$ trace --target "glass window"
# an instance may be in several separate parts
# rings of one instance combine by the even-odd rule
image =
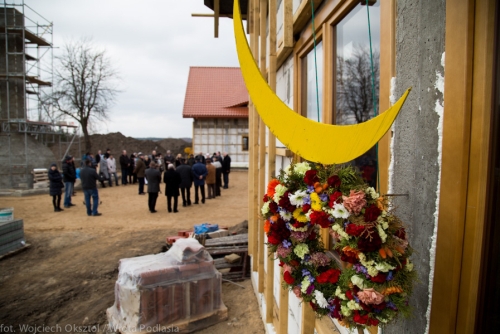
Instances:
[[[317,42],[316,47],[316,62],[317,66],[315,66],[315,53],[313,48],[304,59],[305,77],[305,85],[306,85],[304,101],[305,102],[303,107],[305,108],[303,115],[310,119],[321,122],[322,120],[322,108],[323,86],[323,47],[321,42]],[[317,107],[319,102],[319,108]]]
[[[242,151],[248,151],[249,149],[249,137],[247,136],[242,136]]]
[[[371,67],[367,9],[366,5],[357,5],[336,27],[336,94],[334,123],[341,125],[361,123],[374,117],[374,99],[378,109],[379,81],[380,20],[380,4],[376,3],[369,7],[373,58],[374,85],[372,87],[372,72]],[[376,186],[377,170],[377,155],[375,146],[365,154],[351,162],[360,170],[366,182],[372,186]]]

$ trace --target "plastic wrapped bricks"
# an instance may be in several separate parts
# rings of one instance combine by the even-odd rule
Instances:
[[[162,332],[162,328],[186,333],[206,327],[227,319],[227,309],[221,298],[221,274],[215,269],[212,257],[196,239],[190,238],[177,240],[168,252],[158,254],[120,260],[118,280],[115,285],[115,304],[107,310],[109,324],[115,331],[123,333],[152,332],[150,331]]]

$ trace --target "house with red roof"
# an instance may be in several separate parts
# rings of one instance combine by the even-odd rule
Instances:
[[[239,167],[248,167],[249,132],[248,125],[248,93],[240,69],[235,67],[191,67],[189,74],[183,110],[183,118],[193,118],[192,148],[195,154],[202,153],[211,155],[215,152],[227,152],[232,161],[232,166]]]

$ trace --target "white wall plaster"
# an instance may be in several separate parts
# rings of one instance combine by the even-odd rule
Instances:
[[[390,161],[388,173],[389,173],[388,180],[388,193],[393,193],[393,184],[394,160],[394,127],[394,123],[393,123],[390,130],[391,131],[390,152]],[[390,98],[389,96],[391,107],[396,101],[395,91],[396,87],[396,77],[392,77],[390,83]]]
[[[444,109],[444,98],[442,102],[440,98],[436,100],[435,111],[439,116],[439,120],[437,129],[438,133],[438,157],[437,161],[439,170],[436,194],[436,209],[434,215],[434,227],[433,234],[431,238],[430,259],[429,263],[430,267],[429,276],[429,304],[426,313],[427,323],[425,333],[429,333],[430,320],[434,277],[435,269],[435,261],[437,238],[438,223],[439,213],[440,191],[442,152],[443,121]],[[436,82],[435,84],[436,94],[440,93],[444,96],[444,73],[436,72]],[[441,63],[444,69],[445,52],[442,53]]]

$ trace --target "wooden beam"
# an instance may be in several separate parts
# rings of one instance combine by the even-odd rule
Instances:
[[[303,303],[301,304],[302,308],[302,312],[301,317],[302,315],[301,324],[302,324],[301,329],[301,334],[314,334],[316,316],[314,311],[311,306],[307,303]]]
[[[280,268],[280,284],[279,307],[279,326],[277,330],[278,334],[288,334],[288,311],[289,293],[288,289],[284,289],[283,286],[284,281],[283,276],[283,268]]]
[[[219,23],[220,5],[220,0],[214,0],[214,37],[217,38],[218,38],[219,28]]]

